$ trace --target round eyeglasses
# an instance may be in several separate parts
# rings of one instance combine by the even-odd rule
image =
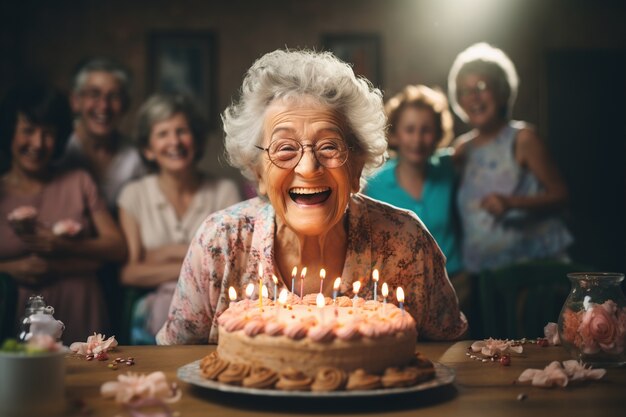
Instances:
[[[319,141],[314,144],[305,144],[293,139],[279,139],[270,143],[269,147],[265,148],[255,145],[255,147],[266,152],[270,161],[279,168],[288,169],[294,168],[300,161],[307,146],[311,149],[317,161],[326,168],[337,168],[343,165],[346,161],[348,157],[349,149],[343,141],[324,139]]]
[[[479,80],[474,87],[462,87],[458,88],[457,93],[459,97],[466,97],[475,94],[477,95],[487,90],[489,87],[485,81]]]

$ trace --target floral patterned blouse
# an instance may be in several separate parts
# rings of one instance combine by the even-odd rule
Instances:
[[[459,309],[456,294],[445,272],[445,258],[432,237],[422,223],[412,212],[399,209],[356,193],[350,200],[346,214],[348,218],[348,243],[340,291],[352,288],[352,281],[361,280],[363,286],[358,296],[373,299],[372,269],[377,268],[380,274],[380,284],[387,282],[390,288],[389,302],[395,302],[390,295],[400,285],[405,291],[405,308],[415,319],[420,338],[435,340],[449,340],[461,337],[467,330],[467,321]],[[274,285],[271,279],[272,273],[280,279],[278,288],[288,287],[289,276],[282,280],[274,261],[275,211],[267,200],[257,197],[212,214],[204,222],[194,237],[183,265],[167,320],[157,335],[157,344],[217,343],[218,337],[217,317],[228,307],[228,287],[233,286],[240,295],[248,283],[252,282],[258,285],[258,264],[262,263],[269,296],[273,299]]]

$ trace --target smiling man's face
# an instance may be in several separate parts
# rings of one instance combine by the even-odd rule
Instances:
[[[358,191],[362,167],[353,154],[349,154],[348,159],[342,166],[330,169],[323,166],[317,161],[311,147],[306,147],[302,158],[294,168],[286,169],[275,166],[265,154],[259,169],[259,189],[261,194],[267,195],[276,212],[277,217],[297,234],[309,236],[318,236],[327,232],[342,220],[350,198],[350,193]],[[267,148],[272,142],[283,139],[294,139],[305,145],[314,145],[326,140],[345,142],[347,129],[343,120],[337,112],[309,98],[305,98],[295,103],[279,100],[269,105],[265,117],[262,147]]]
[[[85,82],[80,91],[76,92],[72,95],[72,105],[74,113],[78,115],[79,119],[87,133],[91,136],[101,138],[106,138],[115,132],[120,123],[125,111],[125,105],[121,82],[113,74],[102,71],[93,71],[88,74]]]

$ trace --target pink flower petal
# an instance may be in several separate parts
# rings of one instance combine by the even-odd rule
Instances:
[[[558,327],[557,323],[551,322],[549,322],[544,328],[544,333],[545,337],[548,341],[549,344],[554,346],[559,345],[561,344],[559,335],[558,331]]]

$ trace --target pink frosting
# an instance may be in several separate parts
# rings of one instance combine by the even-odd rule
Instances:
[[[277,336],[283,334],[283,333],[285,326],[282,322],[274,321],[267,321],[265,327],[265,333],[269,335],[270,336]]]
[[[347,340],[352,340],[356,339],[360,336],[359,329],[359,323],[353,321],[345,324],[337,329],[336,334],[338,339],[349,341]]]
[[[396,331],[403,331],[408,330],[416,325],[411,315],[407,312],[402,313],[402,310],[396,309],[390,314],[389,319],[393,329]]]
[[[379,325],[378,327],[375,323],[369,322],[362,322],[359,326],[359,331],[364,337],[371,338],[377,338],[380,336]]]
[[[288,295],[286,303],[288,305],[292,305],[301,304],[302,302],[301,298],[297,295],[293,293],[289,292]]]
[[[291,339],[298,340],[303,338],[307,335],[310,324],[297,321],[293,321],[286,326],[284,330],[284,334]]]
[[[302,304],[314,306],[316,305],[317,294],[306,294],[302,299]]]
[[[376,325],[377,331],[380,336],[388,335],[392,333],[393,332],[393,328],[390,322],[385,320],[386,321],[379,321]]]
[[[304,296],[302,300],[302,304],[314,306],[318,305],[317,304],[317,294],[308,294]],[[329,297],[325,297],[325,305],[329,305],[332,304],[332,298]]]
[[[12,211],[8,214],[7,219],[11,221],[17,221],[34,218],[39,214],[36,208],[32,206],[20,206]]]
[[[358,297],[356,299],[352,298],[352,303],[353,307],[360,308],[364,306],[365,302],[366,301],[362,298]]]
[[[377,301],[372,300],[368,300],[362,305],[363,309],[370,311],[374,311],[378,310],[381,306],[381,303]]]
[[[226,319],[223,325],[224,329],[229,332],[233,332],[239,330],[241,330],[244,326],[250,319],[244,315],[238,316],[234,315]]]
[[[243,330],[245,334],[251,337],[253,337],[263,332],[265,328],[265,324],[263,320],[259,319],[253,319],[244,325]]]
[[[352,301],[349,297],[345,296],[340,296],[336,298],[336,303],[338,307],[352,307]]]
[[[334,330],[334,326],[330,324],[320,324],[310,328],[308,332],[308,337],[317,342],[327,342],[332,341],[335,337]]]
[[[254,301],[247,299],[242,300],[230,302],[229,307],[227,311],[231,310],[236,311],[243,311],[248,309],[253,305],[257,305]]]

